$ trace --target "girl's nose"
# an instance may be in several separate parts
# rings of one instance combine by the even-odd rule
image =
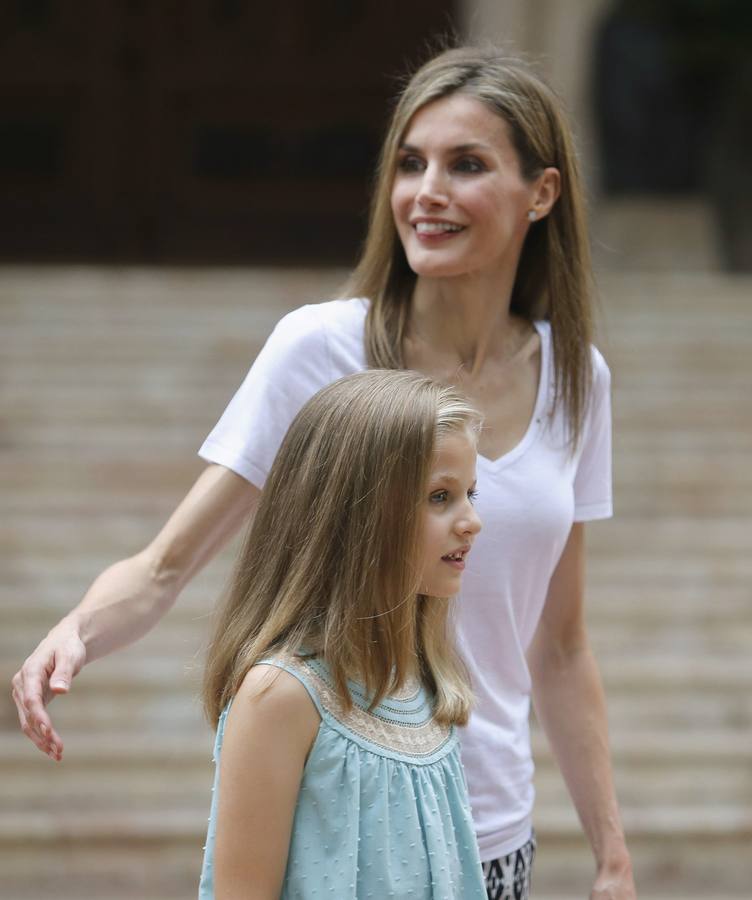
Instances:
[[[457,531],[461,534],[468,535],[466,534],[475,535],[482,529],[482,523],[477,513],[472,506],[469,510],[457,523]]]

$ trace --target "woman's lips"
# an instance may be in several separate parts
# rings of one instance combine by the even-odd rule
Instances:
[[[455,223],[438,221],[432,222],[418,221],[411,224],[417,238],[421,243],[429,245],[448,241],[460,234],[464,231],[464,227]]]

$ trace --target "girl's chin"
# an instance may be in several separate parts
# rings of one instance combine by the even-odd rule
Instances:
[[[458,572],[457,576],[449,579],[444,579],[441,583],[437,582],[426,586],[420,590],[421,594],[428,597],[439,598],[445,598],[452,597],[459,593],[461,586],[461,578]]]

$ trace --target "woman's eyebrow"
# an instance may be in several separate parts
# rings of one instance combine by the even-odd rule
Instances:
[[[489,146],[480,142],[472,142],[458,145],[448,148],[448,152],[453,153],[458,153],[471,152],[477,150],[490,150]],[[400,144],[399,149],[409,153],[421,153],[420,148],[415,145],[404,142]]]

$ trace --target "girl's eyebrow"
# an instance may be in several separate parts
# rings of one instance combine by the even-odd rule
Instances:
[[[447,482],[458,483],[459,479],[452,475],[447,473],[438,472],[432,475],[431,479],[431,483],[438,482]]]
[[[446,483],[448,482],[456,485],[461,483],[459,479],[452,475],[447,473],[437,473],[431,477],[430,482],[431,485],[438,483]],[[473,481],[472,488],[475,488],[477,484],[477,479]]]

